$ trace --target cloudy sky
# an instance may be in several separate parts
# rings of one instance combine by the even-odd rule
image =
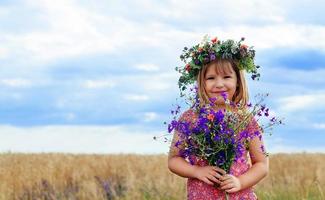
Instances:
[[[267,101],[273,112],[285,118],[285,126],[276,128],[272,137],[266,137],[267,148],[272,152],[324,152],[325,128],[325,17],[323,13],[325,2],[320,0],[308,1],[279,0],[263,1],[252,0],[234,1],[143,0],[129,1],[99,0],[93,1],[53,0],[0,0],[0,152],[27,152],[122,153],[166,153],[169,144],[152,140],[152,137],[166,133],[166,127],[162,122],[170,120],[169,112],[179,95],[177,85],[178,75],[173,68],[184,64],[178,59],[183,47],[198,43],[204,35],[217,36],[220,40],[246,38],[245,43],[256,48],[256,63],[262,66],[260,82],[249,81],[250,97],[262,92],[269,92],[271,95]]]

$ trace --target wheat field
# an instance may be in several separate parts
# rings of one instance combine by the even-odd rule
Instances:
[[[51,199],[92,200],[116,199],[131,200],[144,199],[171,200],[186,199],[186,179],[177,176],[171,173],[167,167],[167,155],[133,155],[129,154],[113,155],[49,154],[32,154],[10,153],[2,153],[0,156],[0,199],[3,200],[36,200],[40,199],[53,200]],[[325,154],[312,154],[303,153],[299,154],[275,154],[270,156],[270,172],[267,178],[262,181],[255,187],[255,191],[259,199],[276,199],[280,200],[301,199],[324,199],[325,185]]]

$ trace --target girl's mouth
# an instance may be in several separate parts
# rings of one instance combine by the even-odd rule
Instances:
[[[215,94],[219,94],[226,93],[226,91],[220,91],[216,92],[211,92]]]

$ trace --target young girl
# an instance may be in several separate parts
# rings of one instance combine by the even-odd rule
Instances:
[[[257,199],[252,187],[265,177],[268,173],[269,167],[268,158],[261,149],[263,142],[262,138],[255,137],[249,141],[248,150],[243,154],[242,158],[234,162],[231,166],[229,175],[220,168],[213,166],[208,166],[206,162],[195,158],[194,166],[180,156],[180,152],[184,147],[181,145],[175,145],[180,138],[180,134],[176,129],[172,142],[168,158],[168,167],[171,172],[183,177],[188,178],[187,185],[187,198],[190,200],[206,200],[225,199],[225,192],[227,192],[229,199]],[[248,94],[244,74],[244,70],[239,67],[240,60],[225,58],[211,57],[203,62],[195,61],[196,69],[200,67],[198,73],[192,73],[190,64],[185,67],[187,75],[193,74],[196,79],[198,87],[198,95],[201,103],[209,103],[209,98],[218,97],[213,108],[215,110],[224,109],[225,105],[221,94],[226,93],[227,99],[235,103],[241,103],[246,105],[248,101]],[[195,110],[189,109],[181,115],[179,120],[189,122],[194,126],[198,115]],[[193,59],[201,53],[205,51],[209,52],[211,48],[215,50],[214,45],[223,45],[212,40],[213,44],[207,46],[199,47],[198,51],[191,52]],[[250,124],[246,128],[251,133],[259,129],[259,127],[253,118]],[[243,49],[239,42],[239,51]],[[213,185],[219,184],[218,189]],[[211,52],[222,54],[220,52]],[[245,44],[246,51],[247,53],[247,47]]]

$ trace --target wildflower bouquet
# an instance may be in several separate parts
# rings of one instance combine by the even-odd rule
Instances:
[[[201,107],[197,97],[191,108],[194,109],[198,116],[193,126],[192,122],[181,120],[177,120],[176,117],[179,112],[180,107],[178,105],[177,110],[171,112],[174,116],[174,118],[168,126],[168,132],[170,133],[174,130],[179,132],[180,139],[174,144],[178,149],[181,145],[180,152],[181,156],[189,160],[191,164],[194,164],[193,155],[200,159],[206,160],[209,165],[220,167],[228,173],[233,162],[241,158],[248,146],[248,142],[255,137],[258,137],[261,141],[262,134],[272,129],[272,126],[283,122],[274,117],[270,117],[269,110],[262,102],[267,95],[259,95],[259,101],[255,105],[249,104],[244,106],[240,105],[236,105],[232,103],[223,95],[226,107],[223,109],[217,110],[213,109],[216,99],[210,99],[210,104]],[[257,122],[262,120],[262,118],[266,118],[268,122],[265,124],[259,126]],[[261,151],[267,155],[263,146],[261,146]]]

